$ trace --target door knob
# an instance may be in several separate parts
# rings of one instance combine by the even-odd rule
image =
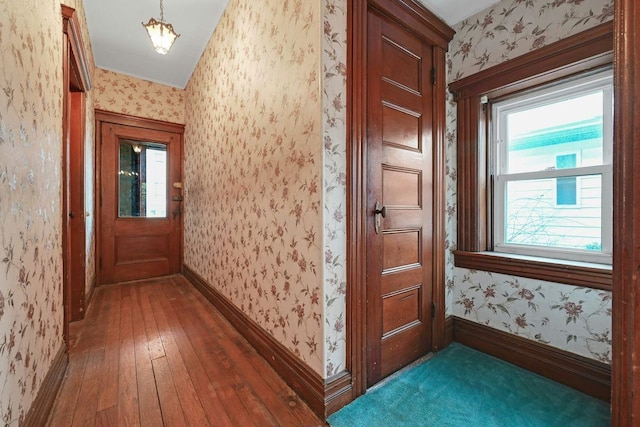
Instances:
[[[374,213],[374,225],[375,233],[379,235],[381,223],[381,217],[386,219],[386,215],[387,211],[386,206],[382,206],[380,202],[376,202],[375,205],[373,213]]]
[[[74,217],[75,219],[75,214],[74,212],[70,212],[69,215],[69,217],[73,219]]]
[[[379,214],[384,218],[386,218],[386,214],[387,210],[386,206],[382,206],[380,209],[380,203],[378,202],[377,201],[375,207],[374,211],[374,215]]]

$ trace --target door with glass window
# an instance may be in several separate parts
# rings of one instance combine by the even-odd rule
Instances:
[[[169,275],[180,272],[182,191],[181,172],[182,133],[108,122],[100,122],[100,175],[98,192],[100,219],[100,248],[98,264],[100,283],[115,283]]]

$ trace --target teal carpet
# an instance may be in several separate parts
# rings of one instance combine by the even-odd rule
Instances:
[[[610,425],[609,405],[558,383],[462,345],[454,343],[428,360],[389,380],[386,384],[367,393],[328,418],[331,427],[365,426],[370,427],[435,426],[465,427],[476,426],[490,427],[561,426],[599,427]]]

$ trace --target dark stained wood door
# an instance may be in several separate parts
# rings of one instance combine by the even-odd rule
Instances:
[[[101,122],[100,183],[100,255],[99,264],[101,283],[114,283],[170,275],[180,271],[182,229],[181,224],[182,193],[181,172],[182,134],[173,132],[106,122]]]
[[[367,227],[367,381],[368,387],[427,353],[432,347],[432,327],[433,181],[432,167],[433,86],[432,82],[433,46],[392,21],[370,10],[368,14],[368,54],[367,193],[369,216]]]

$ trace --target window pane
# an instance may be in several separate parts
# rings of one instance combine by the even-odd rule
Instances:
[[[574,180],[577,190],[574,194],[576,198],[573,208],[562,206],[554,196],[556,185],[556,178],[520,181],[511,181],[506,184],[505,223],[504,243],[509,244],[544,246],[559,248],[601,251],[601,231],[602,217],[601,204],[602,180],[600,175],[561,178]]]
[[[573,206],[577,204],[577,181],[576,177],[561,177],[556,179],[556,204],[562,206]]]
[[[166,146],[162,144],[146,143],[135,141],[121,140],[119,154],[119,217],[166,217],[167,193],[167,165]]]
[[[603,91],[579,96],[524,110],[505,114],[507,127],[506,166],[504,173],[514,173],[540,171],[564,168],[599,165],[603,163]]]

